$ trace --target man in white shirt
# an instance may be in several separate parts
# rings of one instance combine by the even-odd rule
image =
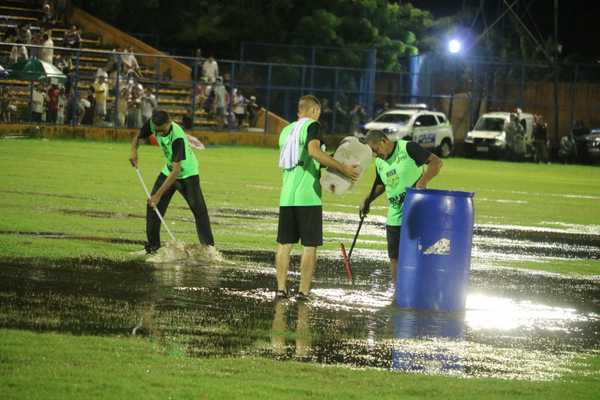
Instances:
[[[32,96],[32,122],[42,122],[42,117],[44,110],[45,96],[45,92],[39,85],[35,85],[33,89]]]
[[[215,59],[211,56],[204,62],[202,66],[202,70],[203,76],[207,78],[208,83],[212,84],[216,82],[219,75],[219,69],[218,64]]]
[[[125,49],[123,54],[121,58],[122,58],[123,68],[126,75],[134,75],[138,78],[142,77],[141,76],[141,72],[140,67],[133,51],[134,50],[131,46],[129,49]]]
[[[156,96],[152,93],[152,89],[147,89],[149,90],[144,90],[141,100],[142,117],[143,123],[146,123],[152,116],[154,110],[157,106]]]
[[[53,64],[54,52],[54,44],[52,39],[48,33],[43,34],[43,46],[44,46],[40,51],[40,60],[41,60],[50,64]]]

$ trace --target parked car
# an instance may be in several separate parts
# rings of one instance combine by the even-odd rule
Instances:
[[[390,140],[396,141],[400,139],[411,140],[418,143],[423,147],[435,152],[442,157],[447,157],[451,155],[454,145],[454,140],[452,126],[444,114],[440,112],[428,110],[425,105],[406,105],[395,109],[385,111],[363,127],[362,131],[354,134],[358,136],[364,136],[370,130],[378,130],[384,132]]]
[[[583,147],[585,151],[584,159],[593,162],[600,162],[600,128],[595,128],[590,131],[591,132],[580,139],[583,141]]]
[[[510,158],[528,158],[533,157],[533,133],[534,115],[527,113],[492,112],[482,115],[477,122],[473,130],[469,131],[465,139],[466,150],[468,155],[474,155],[479,154],[495,156],[495,157],[506,156]]]
[[[558,155],[560,160],[564,163],[569,162],[600,162],[600,129],[597,128],[589,130],[582,125],[574,127],[570,134],[561,138]]]

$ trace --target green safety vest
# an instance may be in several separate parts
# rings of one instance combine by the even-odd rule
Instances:
[[[299,143],[300,149],[298,165],[291,169],[283,171],[282,189],[280,199],[280,206],[317,206],[322,205],[321,198],[320,171],[320,163],[312,158],[308,153],[306,141],[307,139],[309,126],[316,121],[311,119],[307,119],[301,128],[299,136]],[[279,139],[279,146],[280,150],[284,147],[288,137],[294,130],[295,122],[285,127],[281,132]]]
[[[409,155],[406,149],[408,141],[400,140],[397,143],[393,152],[386,160],[376,158],[375,162],[377,171],[381,179],[385,186],[385,190],[389,203],[387,218],[387,225],[392,226],[400,226],[402,222],[402,207],[406,194],[407,188],[413,186],[423,174],[424,166],[418,166],[415,162]]]
[[[150,130],[155,135],[156,139],[166,158],[166,163],[161,172],[167,176],[171,173],[173,161],[172,144],[175,140],[180,138],[184,140],[185,159],[180,162],[181,169],[177,179],[183,179],[200,174],[199,173],[198,168],[198,162],[189,143],[187,136],[182,128],[174,122],[172,122],[171,131],[168,135],[164,136],[156,132],[156,128],[153,122],[150,119]]]

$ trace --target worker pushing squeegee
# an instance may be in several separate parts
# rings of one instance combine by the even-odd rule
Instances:
[[[214,247],[214,241],[207,209],[200,185],[198,163],[187,136],[181,127],[177,123],[172,122],[168,113],[157,109],[150,118],[133,138],[131,148],[130,163],[135,168],[139,178],[143,185],[148,197],[148,204],[146,214],[146,225],[147,241],[145,248],[146,254],[153,254],[161,247],[160,234],[160,226],[172,197],[177,189],[185,199],[194,216],[198,238],[201,244]],[[140,139],[149,137],[154,134],[157,141],[165,156],[166,164],[158,176],[150,193],[148,193],[138,168],[138,148]],[[173,234],[165,224],[167,230],[173,241],[175,241]]]

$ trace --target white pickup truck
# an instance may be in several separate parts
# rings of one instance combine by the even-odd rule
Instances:
[[[360,135],[364,135],[370,130],[379,130],[386,134],[390,140],[396,141],[400,139],[411,140],[418,143],[423,147],[435,152],[442,157],[447,157],[451,155],[454,144],[453,130],[451,124],[443,113],[424,109],[415,105],[416,108],[404,108],[389,110],[382,113],[373,120],[365,125],[363,131]]]
[[[493,112],[482,115],[477,122],[473,130],[468,132],[465,139],[466,149],[468,155],[488,155],[498,157],[507,155],[510,150],[510,138],[507,138],[507,130],[509,130],[511,115],[515,116],[522,128],[525,152],[522,156],[527,157],[531,155],[531,151],[533,139],[533,131],[534,115],[527,113],[521,113],[517,114],[506,112]]]

